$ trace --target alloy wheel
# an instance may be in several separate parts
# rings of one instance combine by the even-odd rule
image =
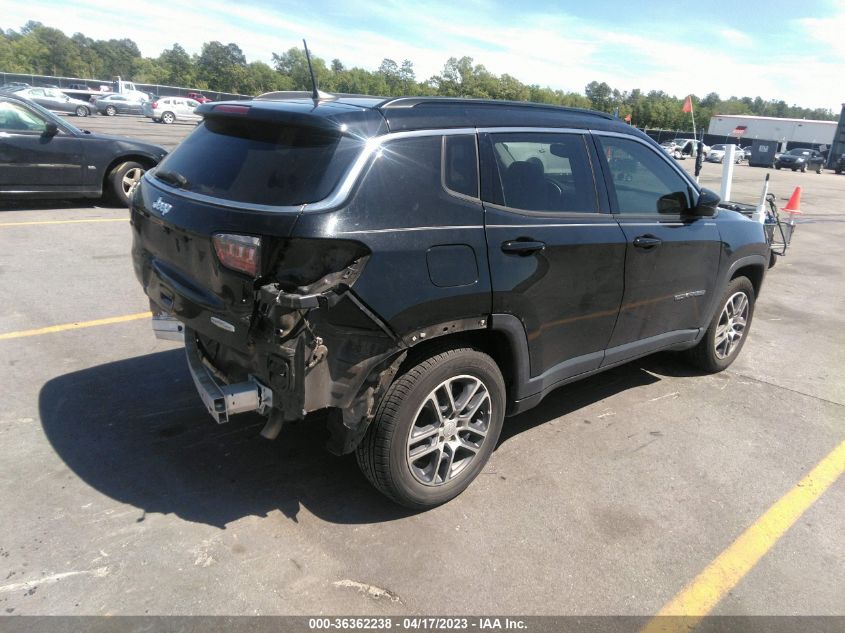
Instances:
[[[749,301],[745,292],[736,292],[728,299],[722,311],[716,328],[714,340],[714,350],[717,358],[724,359],[731,355],[736,349],[745,331],[749,312]]]
[[[412,474],[421,484],[436,486],[448,483],[463,472],[476,457],[487,435],[492,415],[491,399],[487,387],[480,379],[470,375],[461,375],[445,380],[432,390],[418,410],[409,433],[406,453],[407,463]]]
[[[134,186],[138,183],[145,172],[145,170],[141,168],[136,167],[128,170],[123,177],[121,183],[124,193],[128,196]]]

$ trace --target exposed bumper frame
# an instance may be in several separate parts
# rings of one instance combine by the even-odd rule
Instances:
[[[220,384],[208,367],[198,346],[194,332],[185,328],[185,346],[188,365],[196,388],[207,410],[219,425],[228,422],[230,415],[254,411],[264,414],[272,408],[273,398],[272,390],[264,385],[251,375],[248,381],[234,384]]]

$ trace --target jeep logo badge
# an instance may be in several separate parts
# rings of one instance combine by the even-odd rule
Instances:
[[[161,213],[162,216],[166,215],[172,208],[173,205],[169,203],[162,201],[164,200],[160,197],[153,203],[152,208]]]

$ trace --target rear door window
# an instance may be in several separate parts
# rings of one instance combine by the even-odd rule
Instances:
[[[474,134],[467,135],[445,135],[443,139],[442,178],[444,187],[449,191],[474,198],[478,198],[478,164],[476,138]]]
[[[168,185],[180,180],[185,190],[229,201],[272,206],[286,206],[310,203],[324,199],[332,192],[363,148],[364,141],[341,133],[243,118],[212,117],[207,119],[162,162],[154,174]]]
[[[516,210],[537,211],[597,213],[598,209],[597,190],[584,134],[545,132],[540,133],[514,133],[492,134],[491,140],[501,186],[502,201],[490,200]]]

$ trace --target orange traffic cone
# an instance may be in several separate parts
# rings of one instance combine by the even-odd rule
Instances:
[[[794,191],[787,204],[783,210],[790,214],[800,214],[804,213],[800,210],[801,186],[797,186]]]

